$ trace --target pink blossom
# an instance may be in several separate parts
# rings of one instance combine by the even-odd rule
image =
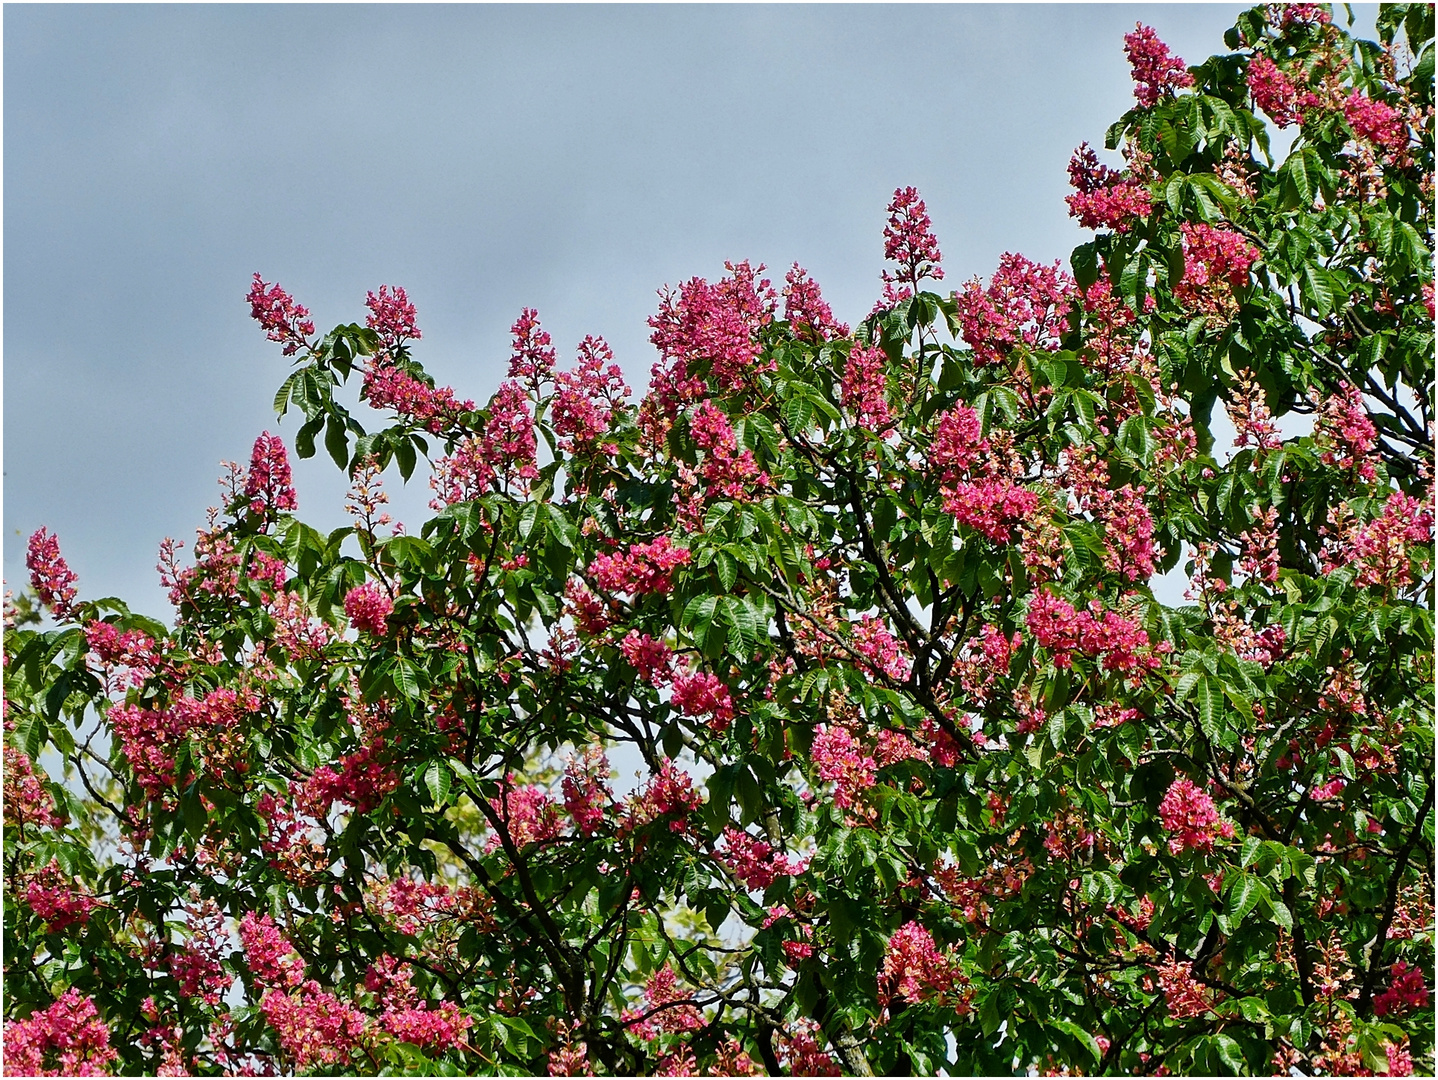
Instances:
[[[940,265],[941,255],[924,202],[914,187],[896,189],[887,210],[889,218],[884,231],[885,259],[900,264],[898,274],[885,270],[881,279],[887,284],[901,284],[916,290],[919,280],[926,278],[942,281],[944,274]]]
[[[351,1051],[358,1046],[367,1024],[364,1015],[332,994],[321,989],[317,982],[311,980],[302,984],[296,992],[287,994],[275,987],[266,991],[260,1003],[262,1012],[297,1069],[306,1069],[313,1065],[335,1065],[347,1062]]]
[[[587,1044],[583,1041],[563,1043],[559,1048],[550,1051],[548,1055],[548,1076],[595,1076],[592,1066],[589,1061]]]
[[[1424,972],[1418,968],[1411,968],[1402,960],[1393,963],[1389,988],[1373,998],[1373,1012],[1375,1016],[1384,1016],[1393,1013],[1405,1012],[1411,1009],[1428,1009],[1430,994],[1424,978]]]
[[[619,644],[626,661],[647,681],[655,685],[668,681],[672,673],[672,651],[668,644],[632,629]]]
[[[816,342],[845,337],[849,334],[849,326],[835,321],[829,305],[824,301],[817,283],[810,278],[805,270],[795,263],[786,275],[786,285],[783,291],[785,302],[785,319],[790,322],[795,334]]]
[[[1142,498],[1146,489],[1141,485],[1136,490],[1126,485],[1114,494],[1103,511],[1104,526],[1105,566],[1112,573],[1119,574],[1128,582],[1146,582],[1155,572],[1153,536],[1154,522]]]
[[[822,1050],[817,1037],[820,1033],[818,1025],[810,1019],[802,1018],[793,1022],[787,1031],[778,1032],[778,1053],[781,1064],[790,1076],[841,1076],[841,1071],[831,1055]]]
[[[270,915],[247,912],[239,920],[239,934],[248,970],[258,987],[287,989],[299,985],[305,977],[305,965],[290,942],[283,936]]]
[[[961,403],[938,415],[933,438],[928,451],[928,465],[937,472],[942,483],[949,484],[956,482],[973,466],[988,449],[988,443],[981,438],[982,424],[977,412],[967,405]]]
[[[247,299],[251,305],[251,317],[259,322],[268,339],[283,345],[283,355],[291,356],[307,343],[306,338],[315,333],[315,324],[309,317],[309,310],[300,305],[278,284],[271,285],[263,281],[257,272]]]
[[[47,933],[57,933],[71,925],[87,923],[97,903],[95,899],[81,891],[74,880],[62,871],[57,860],[52,858],[49,864],[27,877],[23,893],[25,902],[45,924]]]
[[[188,903],[185,908],[187,914],[186,941],[169,959],[170,974],[179,982],[181,995],[195,999],[209,1006],[219,1005],[222,995],[233,984],[233,977],[226,972],[222,962],[230,953],[230,938],[225,926],[226,918],[214,900],[206,900]]]
[[[1204,1015],[1212,1006],[1202,987],[1193,976],[1190,964],[1174,957],[1157,967],[1160,983],[1169,1015],[1172,1019],[1179,1020],[1195,1018]]]
[[[1171,854],[1177,855],[1190,850],[1208,853],[1213,850],[1214,841],[1220,838],[1229,839],[1234,835],[1233,824],[1221,818],[1210,796],[1186,777],[1180,777],[1173,782],[1160,804],[1159,813],[1164,829],[1175,835],[1168,841]]]
[[[489,417],[485,424],[480,444],[484,459],[508,479],[527,482],[537,477],[536,458],[537,445],[533,419],[524,390],[516,381],[503,382],[488,405]]]
[[[726,827],[722,836],[726,850],[719,855],[722,862],[750,889],[766,889],[779,877],[803,873],[808,865],[808,859],[791,859],[781,850],[738,829]]]
[[[648,593],[667,594],[672,588],[671,576],[674,570],[690,561],[690,549],[674,546],[669,537],[660,537],[651,543],[633,545],[625,552],[610,554],[600,553],[591,563],[589,571],[599,586],[607,591],[640,595]]]
[[[876,783],[877,763],[873,757],[863,753],[857,741],[845,727],[820,724],[817,728],[811,747],[811,759],[820,780],[835,783],[834,802],[840,809],[848,809],[860,804],[864,793]]]
[[[571,452],[591,453],[600,448],[600,438],[607,433],[615,409],[622,407],[631,390],[624,382],[622,370],[613,362],[613,353],[603,339],[587,336],[579,346],[579,363],[575,371],[560,373],[555,380],[556,389],[552,404],[554,428],[560,439],[560,447]]]
[[[1135,31],[1125,36],[1125,51],[1132,70],[1132,78],[1135,84],[1135,97],[1143,107],[1151,107],[1163,96],[1172,95],[1174,91],[1193,85],[1193,79],[1180,58],[1171,56],[1167,47],[1158,37],[1153,28],[1138,24]]]
[[[508,374],[511,379],[524,380],[536,394],[540,385],[550,379],[556,365],[556,355],[550,335],[540,327],[537,310],[525,308],[511,328],[512,340],[512,352]]]
[[[356,627],[377,637],[383,637],[387,631],[387,618],[394,610],[393,600],[381,586],[374,582],[367,582],[353,588],[345,595],[344,608],[346,615]]]
[[[732,721],[734,712],[730,689],[713,674],[697,671],[675,677],[672,687],[672,703],[683,715],[697,719],[707,718],[709,727],[720,734],[727,729]]]
[[[1072,665],[1071,653],[1077,650],[1096,658],[1102,656],[1102,667],[1106,670],[1132,671],[1139,668],[1156,666],[1157,660],[1150,651],[1152,644],[1146,632],[1134,622],[1112,611],[1104,611],[1100,601],[1092,602],[1088,611],[1078,612],[1064,599],[1039,591],[1030,600],[1027,623],[1037,642],[1052,652],[1055,667],[1066,668]]]
[[[1031,514],[1038,506],[1038,496],[1033,491],[1006,480],[985,480],[975,483],[962,483],[942,492],[944,498],[943,509],[958,521],[1001,545],[1012,541],[1011,526]]]
[[[1387,1075],[1396,1077],[1413,1076],[1413,1063],[1409,1049],[1390,1042],[1383,1044],[1388,1064]]]
[[[909,677],[912,667],[912,660],[906,654],[906,649],[889,631],[883,621],[873,616],[864,615],[853,629],[853,644],[856,651],[870,662],[874,670],[896,681],[904,681]]]
[[[531,844],[549,841],[560,835],[562,828],[558,806],[544,789],[536,785],[513,786],[513,776],[507,778],[500,796],[489,801],[500,818],[500,827],[516,848],[523,848]],[[490,837],[485,852],[493,851],[502,846],[502,839],[498,834]]]
[[[366,369],[360,396],[376,409],[391,409],[400,417],[422,426],[436,435],[458,422],[460,414],[474,410],[474,402],[469,400],[459,401],[450,387],[437,387],[398,365],[384,360],[378,360]]]
[[[911,921],[901,926],[891,937],[879,979],[878,1001],[885,1009],[895,997],[914,1003],[953,990],[963,979],[952,956],[938,950],[931,934],[917,922]]]
[[[1355,582],[1359,587],[1378,586],[1389,589],[1402,588],[1412,582],[1410,546],[1432,544],[1434,520],[1433,513],[1417,499],[1399,492],[1393,492],[1386,501],[1382,514],[1370,523],[1352,525],[1343,536],[1338,559],[1333,561],[1357,566]]]
[[[71,614],[77,593],[75,586],[77,578],[61,555],[57,536],[48,533],[47,529],[42,527],[29,537],[26,564],[30,572],[30,580],[42,606],[51,611],[57,619],[65,619]]]
[[[1057,349],[1060,337],[1067,327],[1066,316],[1078,293],[1073,279],[1061,269],[1057,261],[1051,267],[1031,262],[1021,255],[1005,253],[986,290],[976,278],[953,296],[962,337],[973,348],[975,364],[1004,363],[1017,344],[1044,351]]]
[[[1344,103],[1344,115],[1356,135],[1376,145],[1392,150],[1403,150],[1407,144],[1408,139],[1406,127],[1400,114],[1385,102],[1373,99],[1355,90]]]
[[[888,359],[883,350],[876,346],[864,346],[857,343],[850,349],[842,382],[842,404],[854,414],[859,425],[867,430],[881,434],[892,426],[894,417],[886,396]]]
[[[3,799],[4,825],[19,826],[22,830],[29,824],[45,829],[61,828],[67,821],[34,772],[30,758],[20,750],[6,744],[3,749],[4,768],[3,775]]]
[[[1291,81],[1268,57],[1258,54],[1249,61],[1247,80],[1256,107],[1263,110],[1281,130],[1298,121],[1298,91]]]
[[[668,757],[661,761],[660,771],[652,776],[640,791],[631,796],[627,807],[625,827],[628,832],[660,819],[669,818],[669,829],[676,833],[686,831],[688,815],[702,804],[702,798],[695,788],[692,777],[674,764]]]
[[[93,1000],[70,987],[47,1009],[34,1012],[27,1019],[7,1022],[4,1029],[4,1072],[11,1075],[44,1076],[106,1076],[119,1054],[110,1046],[108,1026],[100,1019]]]
[[[1331,15],[1324,5],[1311,3],[1289,3],[1282,5],[1281,25],[1285,28],[1295,25],[1315,26],[1330,24]]]
[[[384,738],[377,735],[355,752],[345,755],[333,763],[339,766],[338,772],[328,765],[318,767],[297,794],[297,804],[306,812],[318,819],[325,816],[335,801],[347,802],[356,812],[366,813],[375,808],[384,797],[396,789],[401,781],[400,776],[394,772]]]
[[[1070,183],[1076,192],[1066,197],[1071,217],[1077,217],[1082,228],[1096,229],[1107,227],[1123,234],[1131,229],[1134,219],[1148,217],[1152,210],[1152,196],[1145,186],[1133,180],[1124,178],[1121,172],[1100,164],[1094,151],[1085,142],[1075,151],[1069,166]]]
[[[1357,469],[1361,477],[1368,482],[1374,482],[1376,471],[1368,455],[1376,445],[1376,430],[1367,412],[1362,393],[1350,383],[1345,382],[1323,405],[1315,439],[1326,447],[1320,455],[1323,462],[1345,470]]]
[[[712,379],[724,393],[740,391],[759,370],[770,370],[772,361],[760,366],[756,332],[772,321],[778,300],[768,280],[758,278],[764,266],[751,267],[747,260],[737,264],[725,263],[729,276],[712,285],[697,277],[682,286],[678,296],[665,292],[659,313],[650,318],[651,340],[661,352],[662,360],[655,366],[651,392],[663,414],[671,417],[702,392],[703,383],[695,381],[693,373],[697,365],[707,362]]]
[[[367,292],[366,305],[370,312],[366,319],[366,326],[377,333],[384,348],[391,351],[400,347],[407,340],[419,340],[422,335],[416,324],[416,308],[408,299],[404,287],[381,285],[377,296],[374,292]]]
[[[1172,286],[1175,298],[1185,305],[1213,314],[1221,313],[1231,301],[1231,291],[1248,285],[1250,267],[1260,256],[1259,250],[1238,233],[1201,222],[1184,222],[1180,227],[1184,252],[1184,271],[1182,279]]]
[[[608,786],[609,764],[605,753],[597,747],[589,747],[579,759],[572,759],[567,763],[562,781],[562,790],[565,809],[583,836],[591,835],[599,829],[612,806],[613,796]]]
[[[292,484],[291,471],[284,442],[277,436],[272,436],[266,431],[259,436],[253,445],[250,469],[246,478],[244,494],[250,501],[251,512],[256,515],[267,515],[276,511],[293,511],[297,506],[295,490]]]

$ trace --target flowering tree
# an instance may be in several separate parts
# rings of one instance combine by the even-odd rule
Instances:
[[[403,288],[369,294],[366,320],[318,336],[307,309],[257,275],[248,300],[264,332],[296,361],[275,405],[304,417],[292,445],[305,458],[322,446],[351,477],[350,525],[325,536],[298,519],[285,442],[262,434],[186,559],[167,541],[159,567],[179,616],[172,628],[81,593],[51,534],[30,539],[31,600],[9,608],[5,638],[5,1070],[17,1073],[351,1072],[620,1074],[1140,1072],[1400,1074],[1433,1066],[1433,266],[1433,9],[1385,7],[1376,43],[1352,40],[1316,5],[1243,14],[1221,55],[1187,68],[1144,26],[1126,38],[1137,103],[1107,134],[1121,169],[1081,146],[1070,165],[1072,214],[1097,233],[1064,268],[1006,254],[991,278],[938,294],[942,256],[919,193],[901,188],[889,206],[882,299],[851,332],[797,265],[779,290],[747,261],[665,292],[650,325],[660,358],[637,405],[603,340],[586,337],[566,370],[532,310],[516,321],[509,377],[483,409],[432,382],[413,355],[421,334]],[[428,461],[435,515],[411,532],[384,514],[383,470],[409,478]],[[1153,577],[1184,563],[1189,604],[1158,603]],[[614,791],[608,753],[641,761],[647,777],[629,794]],[[355,382],[383,426],[362,424],[343,394]],[[1238,445],[1216,446],[1209,423],[1221,400]],[[1295,135],[1281,163],[1268,159],[1269,124]]]

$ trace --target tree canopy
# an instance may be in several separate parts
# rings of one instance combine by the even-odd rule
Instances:
[[[603,339],[587,337],[566,369],[533,310],[515,321],[509,377],[483,408],[425,374],[415,307],[399,286],[368,294],[365,318],[322,334],[298,300],[256,274],[248,300],[262,329],[294,362],[275,409],[300,423],[290,444],[265,432],[186,555],[167,540],[159,567],[177,613],[173,627],[82,592],[47,530],[30,539],[31,591],[8,605],[5,632],[5,1066],[6,1072],[584,1074],[1408,1073],[1433,1069],[1433,7],[1384,6],[1375,43],[1351,38],[1319,4],[1249,10],[1213,58],[1189,68],[1143,25],[1125,39],[1136,103],[1103,137],[1112,164],[1085,144],[1070,163],[1070,213],[1095,234],[1063,267],[1006,254],[991,276],[942,292],[942,253],[919,192],[900,187],[887,209],[881,297],[851,329],[797,264],[778,286],[748,261],[664,291],[650,325],[660,360],[637,402]],[[299,518],[288,451],[327,454],[350,476],[349,525],[324,535]],[[410,529],[389,520],[382,478],[389,469],[433,488],[432,517]],[[1153,580],[1182,565],[1188,603],[1160,603]],[[617,790],[609,755],[642,765],[639,785]],[[1220,401],[1238,438],[1218,446],[1211,424]]]

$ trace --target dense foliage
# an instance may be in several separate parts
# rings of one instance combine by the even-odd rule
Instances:
[[[851,332],[797,266],[779,291],[747,262],[665,292],[651,326],[661,360],[637,405],[602,339],[586,338],[566,371],[532,310],[516,321],[510,376],[484,409],[433,383],[415,358],[415,310],[402,288],[369,295],[367,319],[318,337],[307,310],[256,275],[252,314],[296,365],[276,400],[302,457],[322,446],[351,475],[350,526],[324,535],[299,520],[284,442],[264,434],[186,559],[167,541],[160,566],[179,616],[172,628],[80,593],[50,534],[31,539],[32,596],[9,607],[5,637],[5,1069],[10,1072],[886,1073],[937,1072],[1402,1073],[1433,1068],[1433,8],[1384,7],[1377,42],[1354,41],[1315,4],[1248,11],[1226,38],[1230,52],[1188,69],[1145,27],[1126,38],[1138,102],[1107,134],[1121,169],[1076,151],[1070,211],[1096,234],[1063,269],[1007,254],[991,278],[939,293],[942,255],[917,192],[902,188],[889,206],[882,299]],[[393,464],[406,480],[429,461],[435,514],[412,532],[388,521],[380,474]],[[1152,579],[1183,564],[1190,603],[1158,603]],[[388,426],[370,431],[343,401],[352,383]],[[637,788],[616,793],[608,755],[644,771]],[[1238,446],[1215,445],[1209,424],[1221,400]]]

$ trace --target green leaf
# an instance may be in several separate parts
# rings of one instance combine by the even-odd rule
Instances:
[[[1226,913],[1231,928],[1237,927],[1256,905],[1268,895],[1269,890],[1261,880],[1249,873],[1232,874],[1232,884],[1226,883],[1227,900]]]
[[[438,762],[432,762],[424,773],[424,781],[433,803],[437,808],[446,805],[451,788],[451,775],[449,769],[444,765]]]

